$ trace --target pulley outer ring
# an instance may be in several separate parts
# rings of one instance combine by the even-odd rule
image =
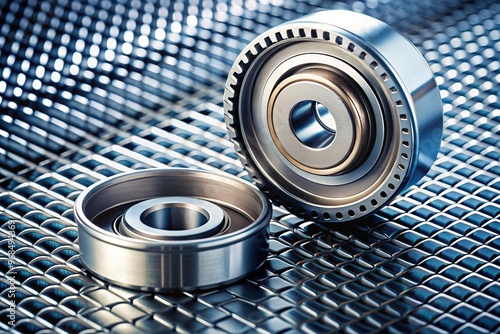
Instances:
[[[282,205],[299,216],[321,222],[353,221],[376,211],[402,191],[422,178],[431,167],[439,150],[443,128],[443,119],[440,95],[431,71],[421,54],[407,39],[387,24],[365,15],[348,11],[326,11],[313,14],[271,29],[259,36],[242,51],[234,63],[227,80],[224,98],[226,122],[230,136],[241,156],[242,162],[260,189],[278,205]],[[393,122],[397,132],[394,137],[395,144],[387,143],[393,152],[394,159],[385,171],[384,182],[376,185],[368,184],[370,191],[362,196],[347,196],[344,205],[330,205],[327,197],[319,198],[313,189],[289,189],[292,182],[283,178],[278,182],[273,181],[273,174],[280,175],[277,171],[272,172],[261,159],[255,159],[256,148],[251,148],[252,142],[259,139],[245,136],[243,120],[245,114],[256,112],[248,99],[248,95],[255,95],[251,88],[242,91],[242,86],[252,87],[258,78],[260,67],[276,52],[289,46],[311,41],[330,45],[356,61],[350,64],[359,71],[377,92],[379,103],[388,105],[384,112]]]
[[[269,223],[272,212],[272,207],[267,198],[253,186],[236,177],[224,174],[184,168],[171,168],[169,169],[149,169],[119,174],[96,183],[80,194],[75,203],[74,211],[78,229],[81,261],[92,274],[114,284],[138,290],[149,291],[184,291],[206,289],[238,280],[252,272],[266,261],[269,245]],[[158,197],[169,196],[195,197],[218,205],[239,219],[234,226],[225,233],[205,238],[182,240],[157,240],[137,239],[113,233],[111,227],[96,226],[93,221],[114,210],[122,211],[135,203]],[[118,218],[113,216],[111,220]]]

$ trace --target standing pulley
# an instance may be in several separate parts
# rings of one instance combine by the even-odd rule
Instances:
[[[439,150],[443,128],[443,119],[440,95],[431,71],[421,54],[408,40],[387,24],[362,14],[348,11],[325,11],[283,24],[260,35],[243,50],[234,63],[227,80],[224,98],[226,122],[230,136],[241,156],[241,161],[260,189],[275,203],[283,206],[298,216],[321,222],[343,222],[361,218],[377,210],[406,188],[420,180],[430,168]]]

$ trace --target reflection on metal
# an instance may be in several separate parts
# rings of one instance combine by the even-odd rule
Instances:
[[[256,270],[266,260],[268,249],[268,226],[271,216],[271,207],[267,199],[259,192],[239,179],[218,174],[185,169],[151,169],[121,174],[93,185],[79,196],[75,204],[75,218],[78,224],[81,259],[84,265],[96,275],[116,284],[140,290],[162,291],[203,289],[230,283]]]
[[[410,42],[387,24],[362,14],[346,11],[325,11],[283,24],[260,35],[244,49],[234,63],[227,81],[224,99],[227,125],[231,137],[235,142],[249,173],[255,178],[258,186],[277,204],[282,205],[299,216],[322,222],[348,221],[361,218],[377,210],[390,201],[399,193],[422,178],[432,165],[440,148],[443,119],[440,95],[431,71],[422,56]]]
[[[12,333],[325,333],[332,332],[451,333],[493,333],[499,329],[500,266],[499,261],[500,238],[499,125],[498,49],[500,40],[500,7],[497,0],[447,1],[396,0],[386,1],[201,1],[33,1],[2,1],[0,18],[0,331]],[[222,98],[227,73],[239,52],[258,34],[284,22],[322,9],[352,9],[378,18],[403,32],[417,46],[431,66],[441,91],[445,121],[442,147],[436,163],[422,180],[363,221],[332,225],[315,223],[296,217],[280,207],[273,207],[268,258],[261,268],[232,284],[197,292],[157,293],[126,289],[91,275],[82,263],[73,207],[75,200],[84,189],[115,174],[148,168],[190,168],[214,170],[251,181],[237,158],[225,128]],[[10,280],[16,271],[16,321],[13,327],[7,323]],[[13,270],[9,272],[8,242],[13,226],[15,233],[16,256]],[[57,83],[53,82],[56,59],[65,61]],[[196,27],[187,23],[191,14],[198,18]],[[106,58],[106,49],[115,52],[111,63]],[[92,44],[99,44],[98,53],[89,54]],[[146,220],[154,225],[154,215]]]

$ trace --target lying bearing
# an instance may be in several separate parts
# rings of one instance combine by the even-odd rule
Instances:
[[[271,206],[266,197],[253,187],[234,177],[219,174],[186,169],[151,169],[122,174],[97,183],[86,190],[77,198],[74,211],[78,226],[81,261],[91,273],[108,281],[123,286],[141,290],[161,291],[202,289],[232,282],[252,272],[266,260],[268,249],[268,224],[271,217]]]
[[[387,24],[362,14],[348,11],[327,11],[310,15],[274,28],[259,36],[245,48],[237,58],[229,74],[224,95],[225,118],[229,133],[245,167],[260,189],[278,205],[282,205],[299,216],[321,222],[349,221],[361,218],[375,211],[425,175],[436,158],[440,145],[443,128],[443,119],[440,95],[431,71],[418,50],[405,38]]]

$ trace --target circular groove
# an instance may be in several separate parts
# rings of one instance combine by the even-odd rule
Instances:
[[[243,277],[257,268],[267,259],[268,245],[268,228],[272,208],[265,196],[252,186],[237,178],[223,174],[173,168],[169,169],[150,169],[121,174],[99,182],[88,188],[77,198],[74,209],[79,235],[80,258],[88,270],[95,275],[115,284],[135,289],[153,291],[190,290],[203,289],[230,283]]]
[[[325,11],[283,24],[260,35],[243,50],[234,63],[227,80],[224,101],[227,128],[247,170],[257,184],[276,204],[287,203],[286,208],[300,216],[321,222],[359,220],[376,211],[402,191],[419,180],[430,168],[437,155],[441,140],[443,122],[440,95],[432,74],[424,59],[409,41],[388,25],[363,14],[346,11]],[[335,128],[322,124],[314,107],[319,105],[324,106],[336,123]]]

